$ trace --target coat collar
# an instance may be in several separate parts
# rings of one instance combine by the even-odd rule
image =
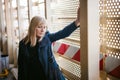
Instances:
[[[50,41],[49,40],[48,36],[46,34],[41,41],[37,43],[39,47],[43,47],[49,44]]]

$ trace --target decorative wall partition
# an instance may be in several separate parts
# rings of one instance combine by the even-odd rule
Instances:
[[[120,0],[100,0],[99,3],[100,4],[99,8],[100,12],[99,11],[100,17],[100,43],[101,45],[100,50],[103,55],[104,69],[109,73],[112,75],[120,78]]]

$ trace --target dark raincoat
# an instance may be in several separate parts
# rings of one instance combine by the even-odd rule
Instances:
[[[57,64],[52,52],[51,46],[52,42],[53,42],[60,39],[67,37],[75,30],[77,29],[76,24],[75,26],[75,22],[74,22],[70,24],[64,28],[64,29],[52,34],[48,32],[47,31],[44,37],[41,42],[38,42],[35,47],[31,47],[29,42],[26,46],[24,40],[21,40],[19,44],[19,48],[18,63],[18,80],[65,80],[65,79],[60,70],[58,64]]]

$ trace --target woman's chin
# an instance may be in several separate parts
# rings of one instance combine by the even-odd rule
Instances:
[[[38,40],[44,37],[44,35],[39,35],[41,36],[37,36],[37,38]]]

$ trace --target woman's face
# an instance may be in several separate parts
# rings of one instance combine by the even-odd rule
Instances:
[[[36,37],[39,38],[43,37],[44,36],[47,29],[47,26],[44,24],[39,24],[36,29]]]

